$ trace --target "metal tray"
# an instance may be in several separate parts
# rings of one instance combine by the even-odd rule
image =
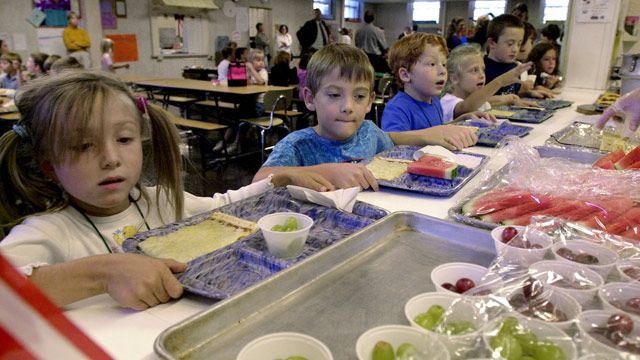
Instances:
[[[595,130],[591,124],[580,122],[574,122],[574,123],[550,135],[550,139],[547,139],[546,144],[553,146],[572,148],[601,153],[600,148],[602,137],[602,130]]]
[[[467,216],[462,213],[462,207],[466,202],[479,195],[499,185],[499,180],[503,177],[506,170],[504,168],[499,170],[484,183],[479,186],[478,189],[484,189],[471,192],[467,197],[448,210],[448,214],[449,218],[462,223],[481,228],[488,229],[492,229],[500,225],[499,224],[491,223]],[[567,159],[584,164],[590,164],[596,161],[600,156],[599,154],[588,152],[544,146],[535,147],[541,157],[557,157]]]
[[[543,122],[547,120],[553,116],[554,111],[550,111],[528,110],[520,110],[516,111],[513,115],[509,116],[508,119],[515,122],[521,122],[538,124]]]
[[[144,254],[137,245],[151,236],[161,236],[178,230],[183,227],[199,223],[206,219],[214,210],[255,222],[264,215],[275,212],[288,211],[305,213],[315,220],[302,254],[294,259],[286,260],[270,255],[267,251],[265,241],[260,231],[233,244],[197,258],[189,262],[187,270],[177,277],[186,289],[193,293],[215,299],[225,299],[253,285],[331,245],[387,215],[388,211],[373,205],[357,201],[352,214],[315,204],[294,200],[285,189],[279,188],[261,195],[239,201],[187,219],[139,234],[123,242],[123,251]]]
[[[398,178],[393,180],[378,180],[379,185],[394,188],[416,192],[435,196],[448,197],[453,195],[463,187],[471,178],[477,174],[486,161],[487,156],[479,154],[464,152],[459,153],[477,157],[482,159],[480,165],[473,169],[462,166],[458,167],[458,176],[450,180],[411,174],[405,173]],[[421,148],[420,146],[399,145],[389,150],[377,154],[377,156],[398,159],[413,160],[413,153]]]
[[[522,137],[528,135],[533,128],[532,127],[512,124],[506,121],[497,126],[493,126],[482,121],[472,120],[466,120],[459,125],[479,127],[477,132],[478,138],[477,145],[492,147],[496,147],[499,142],[506,136],[511,135]]]
[[[242,347],[255,338],[273,332],[293,331],[305,333],[322,341],[330,348],[335,359],[355,359],[355,345],[359,336],[370,328],[385,324],[407,324],[403,309],[406,301],[417,294],[436,290],[430,279],[431,270],[442,263],[458,261],[476,263],[487,267],[495,257],[494,248],[489,232],[471,227],[411,212],[396,212],[327,249],[251,288],[163,331],[156,340],[154,349],[162,358],[217,359],[234,359]]]

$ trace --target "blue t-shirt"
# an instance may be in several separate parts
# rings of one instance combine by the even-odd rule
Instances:
[[[0,88],[7,89],[12,89],[17,90],[19,86],[18,82],[18,78],[17,75],[16,75],[12,77],[8,74],[6,74],[0,81]]]
[[[431,103],[420,101],[415,99],[401,91],[396,94],[385,106],[382,117],[382,129],[387,132],[397,132],[423,129],[441,125],[443,125],[443,111],[439,97],[433,95]]]
[[[485,83],[489,83],[497,77],[511,70],[517,66],[516,62],[510,63],[504,63],[495,61],[491,59],[487,56],[484,57],[485,67],[485,73],[486,79]],[[494,95],[514,94],[518,94],[521,86],[518,82],[501,88]]]
[[[277,143],[273,151],[263,166],[269,167],[282,166],[310,166],[327,163],[345,162],[371,158],[378,153],[392,148],[394,144],[388,135],[370,121],[365,120],[355,134],[350,138],[344,141],[337,141],[324,138],[317,134],[313,128],[307,128],[293,132]]]

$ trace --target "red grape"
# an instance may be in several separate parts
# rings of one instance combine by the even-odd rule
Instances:
[[[576,256],[574,252],[570,249],[565,247],[561,247],[563,248],[558,249],[556,253],[560,256],[564,258],[569,260],[574,261]]]
[[[457,290],[456,286],[450,283],[446,282],[444,283],[442,283],[441,286],[446,289],[453,292],[457,292]]]
[[[471,279],[467,278],[460,278],[456,283],[455,285],[458,293],[463,293],[475,287],[475,283]]]
[[[625,314],[618,313],[610,316],[607,322],[607,327],[610,332],[618,332],[624,335],[628,334],[632,331],[633,327],[633,320],[629,316]]]
[[[636,280],[640,280],[640,268],[633,266],[632,266],[623,270],[624,273],[628,276]]]
[[[626,306],[640,312],[640,298],[639,298],[635,297],[637,298],[632,298],[628,300],[627,299]]]
[[[581,253],[577,255],[576,255],[574,259],[574,261],[584,264],[590,265],[594,265],[599,263],[599,261],[597,257],[593,255],[586,253]]]
[[[524,297],[529,300],[536,297],[542,293],[543,289],[542,283],[538,280],[530,277],[525,281],[522,289]]]
[[[507,243],[517,235],[518,233],[517,229],[513,227],[510,226],[503,229],[501,237],[501,241],[504,243]]]

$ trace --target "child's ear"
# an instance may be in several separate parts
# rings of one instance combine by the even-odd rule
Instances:
[[[409,70],[403,67],[400,67],[398,71],[398,73],[400,80],[404,83],[409,83],[411,79],[410,77]]]
[[[311,111],[315,111],[314,96],[310,88],[304,86],[303,91],[303,97],[306,107]]]
[[[46,176],[50,179],[56,182],[58,181],[54,168],[50,161],[43,158],[38,158],[37,161],[38,165],[40,169],[43,173]]]
[[[458,74],[453,73],[455,74],[448,74],[448,78],[451,82],[453,85],[457,85],[459,83],[460,79],[458,75]]]
[[[487,47],[488,45],[489,49],[492,49],[497,44],[495,40],[493,38],[489,37],[488,39],[487,37]]]

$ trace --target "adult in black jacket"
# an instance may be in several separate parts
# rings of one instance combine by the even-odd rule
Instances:
[[[300,44],[302,52],[306,50],[318,50],[329,43],[330,35],[330,30],[326,23],[321,18],[321,13],[320,9],[314,9],[314,18],[308,21],[297,31],[296,35]]]

